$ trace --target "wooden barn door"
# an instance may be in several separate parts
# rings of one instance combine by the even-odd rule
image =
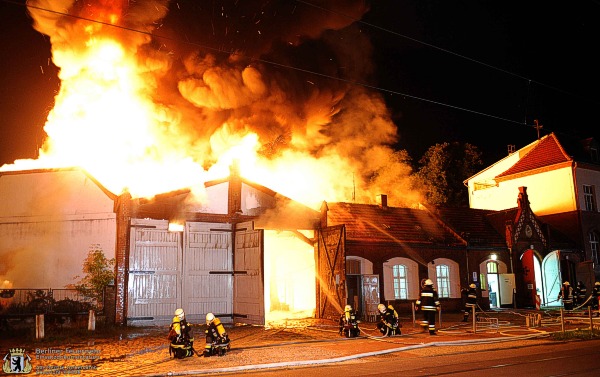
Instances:
[[[161,220],[132,219],[130,230],[130,247],[127,294],[127,324],[132,326],[164,324],[171,322],[174,310],[179,304],[178,298],[182,283],[179,272],[179,267],[181,263],[181,232],[168,232],[168,222]]]
[[[234,282],[233,291],[234,299],[233,303],[234,313],[233,317],[234,323],[241,323],[259,325],[265,325],[264,282],[264,277],[263,273],[264,265],[263,257],[264,253],[264,230],[254,230],[254,226],[253,222],[244,222],[236,225],[234,236],[235,240],[234,263]]]
[[[206,313],[211,312],[225,323],[231,323],[233,319],[233,255],[231,223],[186,222],[184,234],[183,267],[182,272],[183,286],[182,303],[183,307],[187,308],[186,313],[189,321],[193,323],[204,323]]]
[[[317,277],[316,286],[316,317],[320,318],[337,320],[347,300],[345,268],[345,225],[338,225],[321,229],[316,232],[317,238],[315,246],[315,260]]]
[[[169,232],[167,221],[155,220],[133,219],[130,231],[130,266],[128,275],[127,320],[128,325],[162,325],[171,323],[175,308],[184,308],[188,322],[196,324],[204,323],[206,314],[211,311],[225,323],[241,323],[265,325],[263,267],[263,230],[254,230],[252,222],[236,225],[235,236],[230,223],[186,222],[184,232]]]

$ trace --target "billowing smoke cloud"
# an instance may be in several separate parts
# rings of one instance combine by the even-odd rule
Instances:
[[[414,204],[420,197],[411,190],[410,169],[391,147],[397,141],[397,131],[380,94],[354,82],[368,83],[373,70],[371,44],[357,22],[368,10],[365,0],[263,1],[230,0],[205,2],[195,1],[159,1],[93,0],[76,1],[37,0],[29,2],[35,28],[51,38],[54,63],[60,67],[61,81],[85,71],[90,63],[78,57],[79,51],[90,44],[91,36],[109,36],[119,40],[136,60],[145,88],[137,91],[152,101],[155,139],[142,152],[183,160],[189,158],[207,170],[217,161],[232,135],[258,134],[261,156],[275,168],[281,168],[290,160],[308,159],[314,168],[323,172],[305,178],[326,189],[315,193],[319,201],[358,200],[369,203],[380,193],[390,194],[390,205]],[[295,199],[298,193],[283,192]],[[52,127],[45,129],[52,138]]]

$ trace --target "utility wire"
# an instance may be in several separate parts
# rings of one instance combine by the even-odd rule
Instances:
[[[363,82],[341,78],[318,72],[272,61],[266,59],[250,57],[236,51],[213,47],[206,45],[177,38],[169,37],[128,27],[117,25],[84,17],[78,16],[33,5],[20,3],[12,0],[0,0],[2,2],[31,8],[63,16],[99,24],[135,33],[147,35],[154,38],[182,43],[222,54],[233,54],[247,58],[251,61],[279,67],[343,82],[352,85],[356,85],[382,92],[450,108],[519,125],[524,125],[530,127],[536,127],[524,121],[519,121],[474,110],[467,108],[425,98],[394,90],[373,85]],[[510,72],[441,48],[375,25],[356,19],[344,14],[330,10],[302,0],[295,1],[318,9],[345,17],[355,22],[361,23],[380,30],[400,36],[424,45],[471,61],[522,79],[531,81],[552,88],[552,87]]]
[[[511,76],[549,88],[564,94],[587,100],[599,104],[597,102],[562,89],[515,73],[492,65],[449,50],[411,37],[383,27],[357,19],[343,13],[328,9],[318,5],[302,0],[294,0],[297,2],[331,13],[341,16],[358,23],[404,38],[411,41],[440,51],[469,61],[506,74]]]

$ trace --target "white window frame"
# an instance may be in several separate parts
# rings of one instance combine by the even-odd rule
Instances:
[[[407,268],[404,264],[397,264],[392,266],[392,274],[394,294],[394,299],[408,299],[408,295]]]
[[[584,204],[585,206],[584,210],[589,211],[596,211],[596,207],[595,188],[593,185],[588,185],[584,184],[583,187]]]
[[[420,292],[419,280],[418,269],[419,271],[418,263],[411,259],[402,257],[395,257],[383,263],[383,292],[382,297],[385,301],[397,299],[394,290],[394,285],[393,266],[402,265],[406,267],[406,280],[407,300],[414,300],[418,299]]]
[[[428,263],[428,276],[434,283],[439,294],[439,289],[437,286],[437,278],[436,265],[447,265],[449,269],[449,283],[448,287],[449,291],[449,298],[461,298],[460,266],[457,262],[451,259],[447,258],[438,258]]]
[[[436,270],[436,277],[438,296],[441,298],[450,298],[450,267],[445,264],[436,264],[435,268]]]
[[[591,253],[590,255],[591,259],[594,264],[594,266],[597,266],[599,261],[598,258],[598,254],[599,242],[597,233],[595,231],[591,231],[590,233],[589,231],[589,242]]]

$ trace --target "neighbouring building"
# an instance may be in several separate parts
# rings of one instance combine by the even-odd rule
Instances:
[[[549,292],[543,295],[548,304],[552,304],[554,293],[562,281],[583,281],[589,288],[600,276],[600,268],[598,264],[598,243],[600,239],[600,215],[597,202],[597,189],[600,185],[600,162],[598,154],[599,146],[594,138],[580,140],[551,133],[516,151],[464,181],[468,191],[471,208],[505,211],[514,207],[515,193],[519,192],[519,201],[526,199],[532,214],[530,222],[516,223],[511,231],[513,235],[523,234],[532,239],[539,235],[536,242],[517,244],[510,242],[515,269],[535,275],[522,281],[521,285],[533,293],[538,290]],[[547,271],[543,267],[549,259],[557,259],[547,266],[559,264],[558,281],[547,281],[544,275]],[[552,228],[553,232],[544,236],[559,236],[564,242],[553,244],[546,238],[542,238],[543,231]]]
[[[509,264],[509,254],[503,238],[491,225],[482,220],[488,211],[480,211],[460,209],[420,209],[388,207],[386,195],[380,195],[378,205],[351,203],[327,203],[323,210],[327,225],[345,225],[345,235],[347,300],[367,316],[375,316],[378,302],[392,303],[400,312],[412,311],[412,305],[419,295],[423,280],[429,278],[433,280],[440,296],[444,310],[460,310],[462,306],[461,289],[474,282],[484,289],[487,298],[487,282],[498,280],[487,273],[486,262],[492,260],[499,266],[493,274],[506,272]],[[462,226],[458,231],[445,222],[451,219]],[[506,302],[512,306],[512,288],[511,294],[506,296]]]

